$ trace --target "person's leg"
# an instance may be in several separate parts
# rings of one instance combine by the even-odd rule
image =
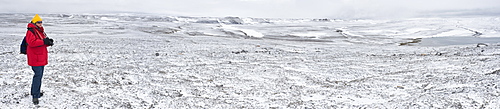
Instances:
[[[35,73],[33,77],[31,89],[31,93],[34,99],[35,98],[40,98],[41,94],[40,96],[40,91],[42,80],[44,70],[44,66],[32,66],[32,68],[34,72]]]

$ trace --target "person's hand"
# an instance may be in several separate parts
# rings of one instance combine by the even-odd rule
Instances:
[[[44,38],[43,40],[45,45],[50,46],[54,45],[53,44],[53,39],[48,38]]]

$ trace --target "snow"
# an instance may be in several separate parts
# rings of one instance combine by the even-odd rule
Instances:
[[[499,17],[451,18],[420,18],[400,20],[342,20],[320,21],[312,19],[270,19],[227,17],[223,18],[137,15],[125,14],[116,15],[82,14],[69,15],[53,14],[41,14],[48,35],[55,40],[55,45],[49,48],[49,61],[44,74],[42,89],[45,93],[38,108],[493,108],[500,108],[499,88],[500,64],[500,42],[489,41],[488,46],[475,47],[478,44],[455,44],[435,46],[419,46],[432,37],[486,37],[490,38],[499,37]],[[5,43],[0,44],[0,108],[36,108],[31,102],[30,87],[33,74],[26,62],[26,56],[18,54],[19,45],[25,32],[26,23],[31,18],[32,14],[0,14],[1,21],[0,40]],[[474,31],[482,32],[482,35],[474,36]],[[402,43],[411,42],[415,45],[401,45]],[[420,38],[422,42],[413,41]]]
[[[261,38],[265,36],[263,34],[258,32],[254,30],[246,29],[240,29],[229,25],[221,24],[221,27],[223,30],[234,31],[240,32],[244,34],[244,36],[252,37]]]
[[[445,32],[438,34],[432,36],[435,37],[439,37],[454,36],[472,36],[473,33],[469,32],[470,31],[456,30],[453,30]]]
[[[328,33],[316,32],[308,32],[306,33],[299,33],[289,34],[292,35],[296,36],[311,37],[315,37],[326,36],[327,34]]]
[[[116,21],[120,20],[117,18],[111,18],[105,17],[101,17],[101,20]]]

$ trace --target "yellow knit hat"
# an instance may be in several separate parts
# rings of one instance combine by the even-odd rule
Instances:
[[[37,13],[31,21],[31,23],[35,23],[39,21],[42,21],[42,19]]]

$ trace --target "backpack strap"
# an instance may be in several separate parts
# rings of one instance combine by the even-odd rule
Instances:
[[[26,35],[23,39],[22,43],[21,44],[20,50],[20,54],[27,54],[27,49],[28,43],[26,41]],[[26,28],[34,34],[32,35],[36,35],[36,34],[33,29],[34,28]]]
[[[37,36],[36,32],[32,29],[34,28],[27,28],[28,30],[32,32],[35,36]],[[38,35],[38,38],[42,39],[41,36]]]
[[[35,34],[34,30],[32,29],[34,28],[26,28],[33,33],[34,34]]]

